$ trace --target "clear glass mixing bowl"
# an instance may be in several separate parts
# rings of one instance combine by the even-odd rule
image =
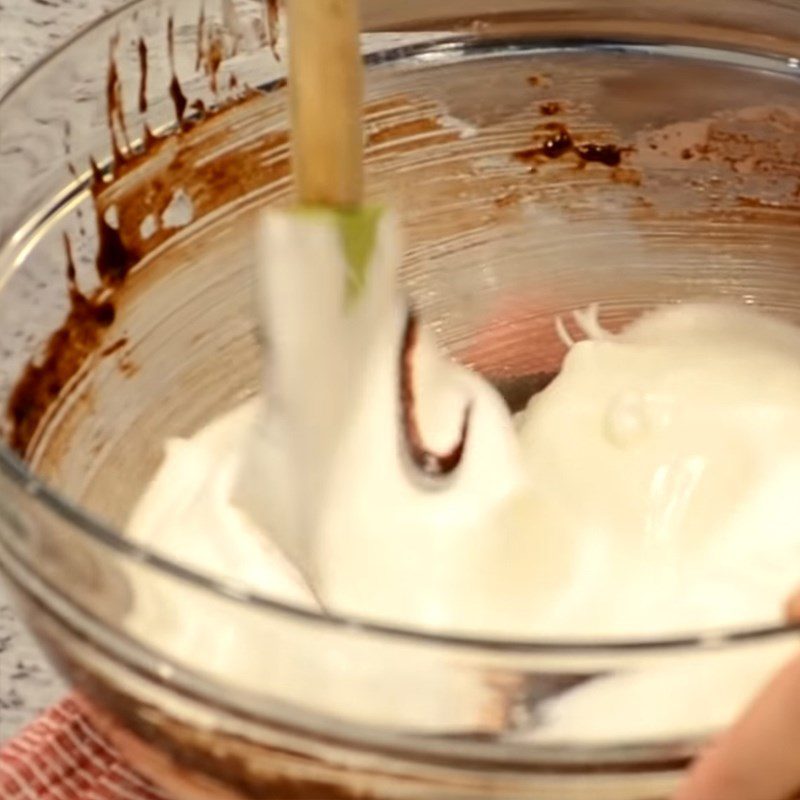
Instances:
[[[795,649],[795,635],[788,629],[710,632],[669,641],[501,642],[428,635],[302,612],[134,547],[121,533],[135,500],[160,461],[164,438],[188,433],[257,390],[261,351],[251,304],[253,256],[248,234],[258,208],[291,200],[283,13],[277,3],[254,0],[140,0],[86,31],[14,85],[0,102],[0,399],[8,410],[0,456],[0,562],[28,620],[56,664],[81,692],[90,715],[138,767],[183,798],[499,798],[651,800],[667,797],[700,742],[735,715],[767,675]],[[364,0],[370,192],[400,207],[409,242],[402,279],[450,352],[494,378],[513,402],[556,368],[563,353],[553,316],[599,301],[604,325],[614,328],[656,303],[724,296],[800,322],[800,87],[800,4],[759,0],[708,3],[647,0]]]

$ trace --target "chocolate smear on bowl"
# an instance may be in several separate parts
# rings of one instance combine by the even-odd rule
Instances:
[[[113,351],[120,336],[110,337],[107,330],[131,272],[148,256],[180,231],[159,223],[178,192],[187,195],[195,222],[229,204],[269,186],[281,192],[291,173],[288,131],[269,125],[240,149],[225,147],[232,130],[260,115],[261,103],[273,113],[265,95],[286,89],[286,80],[281,77],[259,91],[240,83],[238,92],[207,106],[185,96],[176,75],[175,21],[168,17],[166,31],[168,51],[167,86],[174,102],[176,124],[154,131],[142,120],[142,135],[130,150],[123,152],[118,134],[123,129],[123,85],[114,65],[114,41],[110,51],[105,96],[111,107],[106,116],[113,154],[106,163],[90,158],[91,175],[86,184],[91,193],[98,239],[95,268],[100,281],[98,292],[87,297],[70,289],[71,310],[58,330],[42,346],[46,356],[32,360],[5,410],[8,421],[8,439],[22,456],[31,455],[37,429],[44,426],[45,413],[69,392],[68,382],[80,373],[89,358]],[[368,103],[367,114],[371,148],[383,157],[460,138],[459,131],[446,127],[436,106],[402,96]],[[459,466],[464,442],[447,454],[428,453],[419,435],[412,403],[407,410],[414,457],[426,468],[445,475]],[[136,370],[123,349],[118,363],[121,373],[131,376]],[[140,69],[145,70],[153,49],[146,44],[138,50]],[[142,94],[142,75],[131,89]],[[153,90],[151,68],[145,94]],[[466,439],[469,418],[467,414],[462,438]],[[407,383],[413,401],[413,385]],[[48,382],[47,372],[57,377]]]
[[[9,445],[23,457],[29,453],[36,434],[48,412],[91,357],[113,354],[122,348],[122,339],[103,341],[115,318],[116,295],[141,259],[177,232],[161,226],[147,238],[141,232],[143,219],[161,216],[181,189],[188,195],[197,218],[266,184],[278,182],[290,175],[288,136],[284,130],[267,131],[246,153],[228,152],[219,147],[240,113],[247,113],[248,104],[258,102],[262,93],[248,88],[209,109],[196,103],[190,107],[175,73],[174,20],[168,18],[167,39],[171,77],[170,89],[178,126],[155,134],[145,122],[142,139],[135,148],[130,145],[124,113],[123,90],[115,59],[119,36],[110,41],[105,87],[107,125],[112,159],[102,166],[93,157],[89,159],[91,176],[87,186],[91,190],[98,239],[95,266],[101,287],[88,296],[78,289],[70,239],[65,234],[66,264],[69,310],[61,326],[43,343],[40,356],[31,360],[18,380],[5,409]],[[141,36],[138,40],[138,104],[141,109],[147,100],[148,47]],[[120,367],[124,374],[133,374],[136,368],[123,357]],[[126,180],[142,169],[142,180]],[[276,91],[287,84],[276,82],[268,91]],[[185,114],[189,108],[196,113],[189,120]],[[222,153],[209,160],[208,152]]]
[[[622,162],[623,154],[631,149],[610,143],[577,142],[567,126],[559,122],[551,122],[536,127],[534,134],[537,143],[532,146],[515,151],[512,155],[515,159],[531,166],[531,171],[535,171],[537,165],[550,160],[555,160],[567,155],[576,155],[580,168],[587,163],[599,163],[611,168],[619,166]]]
[[[436,454],[425,446],[419,426],[416,410],[416,401],[413,377],[413,361],[419,336],[419,321],[415,313],[410,310],[407,316],[400,355],[400,397],[401,427],[405,448],[413,463],[425,476],[432,478],[443,478],[454,472],[461,463],[467,442],[472,412],[472,405],[468,404],[464,413],[459,440],[452,450],[444,454]]]
[[[24,455],[40,424],[51,405],[100,344],[106,331],[115,321],[115,308],[107,293],[101,290],[90,296],[84,295],[77,285],[70,238],[65,233],[64,240],[67,263],[66,273],[70,306],[66,321],[46,342],[41,358],[30,361],[15,387],[9,400],[7,412],[12,425],[9,444],[19,455]]]

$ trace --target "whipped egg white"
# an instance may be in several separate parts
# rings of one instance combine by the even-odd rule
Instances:
[[[463,463],[439,486],[408,463],[398,428],[399,342],[406,319],[400,302],[376,337],[361,387],[347,386],[347,433],[336,444],[336,459],[315,547],[314,581],[327,609],[412,627],[503,637],[594,638],[659,636],[779,622],[784,600],[800,580],[800,518],[795,509],[800,476],[800,330],[742,307],[696,304],[665,307],[645,315],[618,335],[600,333],[569,348],[558,376],[513,422],[494,392],[480,377],[444,360],[427,334],[418,343],[416,381],[421,427],[433,451],[444,451],[458,440],[464,407],[473,403]],[[169,441],[163,466],[145,494],[128,528],[132,537],[205,572],[241,582],[286,602],[315,606],[318,601],[286,552],[237,500],[243,471],[248,477],[247,490],[257,494],[266,476],[279,474],[287,456],[267,437],[252,432],[267,423],[270,400],[259,396],[189,439]],[[252,466],[259,458],[277,465],[263,474]],[[332,393],[319,390],[312,401],[322,405]]]
[[[325,216],[270,214],[260,237],[259,303],[267,346],[264,392],[187,439],[167,442],[165,459],[127,526],[131,538],[196,569],[289,604],[420,630],[495,638],[572,640],[647,639],[779,623],[785,599],[800,581],[800,516],[796,511],[800,471],[800,329],[742,306],[692,303],[656,308],[617,333],[606,332],[590,314],[579,315],[586,338],[568,345],[559,375],[514,418],[488,381],[445,357],[395,285],[400,249],[394,217],[380,215],[369,262],[360,268],[357,289],[336,228]],[[701,658],[592,681],[557,700],[532,738],[554,743],[579,734],[597,741],[614,740],[619,731],[644,737],[706,732],[695,727],[726,725],[791,648],[782,642],[769,652],[732,653],[708,714],[693,714],[721,663]],[[407,698],[383,698],[380,713],[436,729],[475,729],[485,722],[486,686],[479,682],[454,685],[446,670],[427,675],[433,693],[416,705]],[[221,643],[196,630],[185,638],[185,652],[208,651],[225,674],[254,689],[277,661],[248,654],[253,629],[227,619],[228,633]],[[324,688],[303,681],[301,668],[287,665],[286,692],[330,703]],[[153,632],[167,598],[141,597],[137,627]],[[635,725],[637,689],[674,699]],[[337,699],[349,711],[362,703],[358,694]],[[429,697],[448,698],[432,710]]]

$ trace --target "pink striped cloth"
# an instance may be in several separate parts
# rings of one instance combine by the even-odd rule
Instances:
[[[51,709],[0,750],[0,799],[5,800],[170,800],[166,795],[126,765],[117,750],[94,729],[84,714],[79,699],[70,697]]]

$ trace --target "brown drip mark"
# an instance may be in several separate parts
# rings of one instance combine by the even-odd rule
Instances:
[[[191,103],[190,108],[197,114],[200,119],[204,119],[208,113],[206,106],[204,102],[201,98],[197,98]]]
[[[196,48],[196,52],[195,71],[199,71],[204,59],[205,25],[205,8],[203,3],[201,7],[197,25]]]
[[[93,162],[94,179],[92,187],[95,198],[95,213],[98,241],[98,246],[96,260],[96,267],[98,275],[105,286],[110,289],[123,283],[128,273],[138,261],[136,254],[132,252],[124,244],[120,230],[111,226],[105,217],[104,210],[97,200],[99,194],[106,185],[105,179],[96,164]]]
[[[143,139],[145,152],[149,151],[159,140],[159,137],[154,134],[148,124],[144,122],[143,129]]]
[[[269,46],[276,60],[280,62],[280,56],[278,52],[279,34],[279,24],[280,20],[278,0],[265,0],[266,26],[268,41]]]
[[[459,441],[451,451],[442,455],[430,451],[424,444],[416,415],[416,405],[413,381],[413,359],[419,335],[419,322],[414,312],[409,310],[404,333],[400,356],[400,393],[401,425],[405,447],[415,466],[428,477],[435,478],[445,477],[454,472],[461,463],[468,438],[472,412],[471,402],[465,409]]]
[[[140,78],[138,98],[138,104],[139,112],[143,114],[147,111],[148,106],[147,99],[148,58],[148,49],[144,40],[141,36],[138,43],[138,50],[140,73]]]
[[[548,136],[542,144],[520,150],[513,153],[514,158],[525,163],[530,163],[534,165],[543,161],[557,159],[567,154],[574,154],[584,163],[600,163],[608,167],[618,167],[622,160],[622,155],[627,149],[611,144],[602,144],[590,143],[576,144],[570,131],[562,123],[548,123],[539,129],[547,132]]]
[[[122,337],[101,351],[100,356],[107,357],[117,352],[123,348],[127,345],[129,341],[127,337]]]
[[[106,182],[104,174],[92,155],[89,157],[91,172],[92,170],[92,190],[96,197],[102,187]]]
[[[195,69],[199,71],[201,67],[208,78],[210,87],[215,96],[218,95],[218,72],[224,58],[224,47],[222,33],[217,25],[207,25],[204,7],[201,7],[197,28],[196,42],[197,42]]]
[[[528,77],[527,81],[529,85],[535,88],[540,88],[545,87],[550,85],[550,80],[548,76],[543,74],[533,74]]]
[[[67,120],[64,124],[64,131],[63,146],[67,169],[73,179],[79,180],[79,173],[72,159],[71,130],[71,123]],[[86,236],[86,231],[84,219],[85,215],[82,207],[79,204],[76,209],[76,215],[78,222],[78,228],[81,236]]]
[[[174,73],[171,79],[169,90],[175,108],[176,118],[179,124],[182,124],[187,103],[187,99],[183,92],[177,77]]]
[[[128,273],[137,262],[137,258],[124,244],[119,230],[112,228],[105,220],[98,217],[98,225],[99,243],[97,259],[97,271],[105,285],[111,287],[120,285],[125,279]]]
[[[563,110],[561,104],[556,101],[549,101],[540,104],[539,109],[540,113],[544,116],[552,116],[560,114]]]
[[[115,164],[120,164],[124,162],[125,156],[117,138],[117,126],[122,136],[127,152],[131,152],[130,140],[128,136],[122,101],[121,85],[115,59],[115,53],[118,42],[118,36],[114,36],[111,41],[106,85],[107,105],[107,123],[111,139],[112,150]]]
[[[171,80],[169,88],[170,95],[175,108],[176,118],[179,125],[183,124],[184,116],[188,101],[182,89],[177,76],[175,62],[174,19],[171,15],[168,19],[168,28],[167,32],[168,40],[168,52],[171,71]]]
[[[12,423],[9,444],[19,455],[24,456],[44,416],[69,382],[99,346],[104,333],[115,321],[115,309],[113,303],[103,297],[101,293],[88,297],[81,293],[76,283],[76,274],[69,237],[65,233],[64,240],[67,263],[66,273],[69,293],[70,309],[66,321],[47,341],[42,359],[29,363],[13,390],[8,405],[8,416]]]
[[[220,35],[217,32],[210,40],[208,48],[208,57],[206,63],[205,71],[209,77],[212,91],[215,95],[218,94],[218,72],[223,59],[223,43]]]
[[[98,245],[96,264],[98,275],[105,286],[110,287],[120,284],[136,262],[136,258],[124,245],[119,230],[115,229],[105,220],[104,210],[98,201],[99,195],[109,185],[103,172],[93,157],[89,157],[92,176],[91,188],[94,200]],[[107,87],[107,119],[113,154],[113,177],[120,175],[126,164],[135,157],[128,143],[128,156],[124,157],[118,147],[114,127],[114,119],[123,120],[121,105],[121,88],[114,59],[114,52],[117,42],[115,37],[111,42]],[[145,124],[145,139],[152,134]]]

